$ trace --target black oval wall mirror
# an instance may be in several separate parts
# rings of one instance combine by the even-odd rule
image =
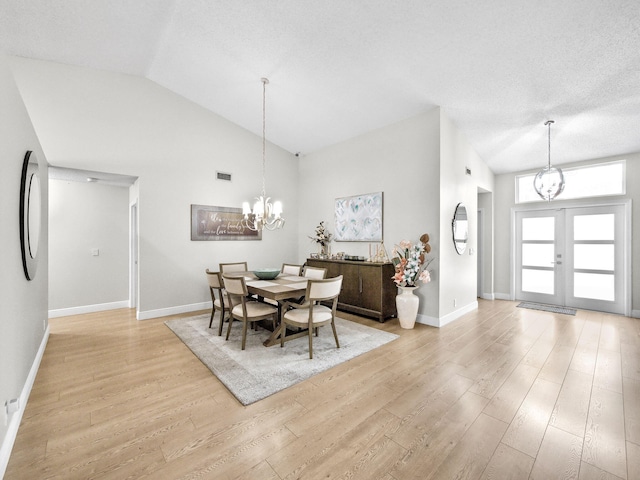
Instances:
[[[20,192],[20,231],[21,251],[23,267],[25,275],[28,280],[33,280],[37,269],[37,256],[40,236],[41,218],[41,189],[39,177],[38,161],[35,155],[32,151],[27,151],[23,163]]]
[[[466,207],[460,202],[456,207],[452,224],[453,236],[453,240],[456,251],[459,255],[462,255],[466,249],[468,237],[468,221]]]

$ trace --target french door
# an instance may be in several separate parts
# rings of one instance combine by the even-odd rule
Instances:
[[[594,207],[583,207],[529,211],[517,211],[515,217],[516,250],[515,287],[516,299],[606,312],[625,314],[627,301],[625,275],[626,277],[625,261],[626,241],[624,215],[625,205],[606,205]]]

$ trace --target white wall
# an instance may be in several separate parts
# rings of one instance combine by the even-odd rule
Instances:
[[[478,209],[483,211],[483,224],[481,230],[483,237],[481,244],[483,248],[478,248],[478,256],[481,256],[483,265],[482,278],[480,296],[485,299],[494,299],[494,271],[493,267],[494,259],[494,233],[493,217],[494,207],[493,200],[494,196],[493,192],[479,192],[478,197]]]
[[[477,255],[457,256],[452,241],[451,221],[457,203],[462,202],[467,205],[470,221],[470,247],[476,250],[477,240],[473,234],[476,228],[478,189],[491,193],[494,188],[494,175],[474,151],[464,137],[441,109],[434,109],[421,115],[368,133],[307,156],[301,160],[300,169],[301,200],[300,211],[301,234],[299,242],[300,262],[304,261],[309,252],[315,251],[315,245],[307,238],[322,219],[333,225],[334,198],[382,190],[384,194],[384,241],[390,256],[394,245],[404,239],[416,241],[422,233],[430,233],[433,261],[429,268],[433,281],[414,292],[421,298],[418,321],[437,326],[447,323],[477,305],[476,287]],[[333,242],[332,250],[368,256],[368,244]],[[486,211],[488,236],[491,241],[493,211],[490,202]],[[492,248],[488,244],[486,256],[488,262],[492,262]],[[465,166],[472,170],[472,176],[465,175]]]
[[[143,78],[85,68],[19,58],[11,58],[16,79],[43,147],[51,165],[138,176],[138,200],[139,223],[139,318],[146,318],[205,307],[210,300],[203,271],[225,261],[247,260],[251,268],[276,266],[298,259],[298,181],[297,160],[294,155],[271,144],[267,144],[267,195],[284,202],[286,224],[284,230],[264,233],[262,241],[191,242],[190,237],[190,204],[240,207],[243,201],[258,195],[261,189],[262,147],[261,138]],[[215,181],[216,170],[233,174],[233,182]],[[261,104],[256,104],[256,117],[261,118]]]
[[[512,267],[511,250],[511,211],[515,205],[515,176],[528,173],[533,171],[524,171],[511,174],[504,174],[496,177],[495,216],[495,231],[505,233],[496,235],[495,244],[495,252],[504,252],[496,255],[495,264],[495,291],[497,298],[509,299],[511,295],[511,271]],[[562,168],[600,163],[617,160],[626,159],[627,194],[619,197],[602,197],[604,201],[612,201],[618,199],[632,199],[632,238],[637,240],[632,241],[632,316],[640,316],[640,259],[640,226],[640,210],[638,206],[640,202],[640,153],[633,153],[627,155],[587,160],[570,164],[563,164]],[[599,198],[579,200],[562,200],[561,195],[551,203],[560,206],[568,204],[593,204],[598,202]]]
[[[2,151],[0,158],[0,211],[0,247],[2,254],[2,267],[0,271],[0,443],[0,479],[4,474],[9,456],[26,402],[47,339],[47,278],[48,274],[47,183],[47,162],[4,56],[0,52],[0,144]],[[24,275],[21,256],[19,220],[20,183],[23,160],[27,150],[32,150],[39,160],[42,206],[41,224],[37,271],[32,281],[28,281]],[[5,416],[5,401],[20,397],[20,411],[9,418]]]
[[[475,305],[475,258],[454,256],[449,223],[456,204],[462,200],[469,207],[473,232],[478,188],[493,190],[493,175],[439,108],[299,158],[270,144],[267,150],[267,194],[284,201],[287,224],[282,231],[265,232],[262,242],[190,242],[190,204],[237,206],[260,191],[261,138],[145,79],[136,77],[19,58],[12,59],[19,87],[52,165],[134,175],[140,179],[129,203],[138,202],[139,228],[140,317],[145,318],[201,308],[208,302],[208,292],[202,278],[205,267],[215,268],[220,261],[247,260],[251,267],[278,266],[283,262],[302,262],[317,247],[307,238],[322,219],[333,225],[334,198],[378,191],[384,191],[384,242],[390,256],[395,243],[405,239],[416,241],[422,233],[430,233],[435,260],[431,267],[433,281],[418,290],[421,301],[419,322],[439,324],[439,317],[447,316],[447,322],[460,313],[460,308]],[[357,255],[368,255],[368,243],[334,243],[331,249]],[[232,173],[234,182],[215,181],[216,170]],[[458,282],[462,272],[470,274],[468,282]],[[464,176],[465,165],[473,170],[473,177]],[[444,288],[440,275],[446,271]]]
[[[496,175],[495,185],[494,206],[495,233],[494,245],[496,254],[494,260],[494,293],[498,299],[511,299],[510,274],[512,261],[511,254],[511,236],[512,234],[510,216],[511,209],[515,204],[515,185],[514,174]]]
[[[69,315],[77,312],[72,308],[115,304],[115,308],[128,305],[129,293],[129,188],[107,185],[50,179],[49,184],[49,304],[50,316]],[[94,248],[98,250],[99,255],[93,255]]]
[[[428,233],[432,238],[433,255],[438,258],[439,250],[439,109],[433,109],[421,115],[365,134],[306,156],[300,160],[300,230],[298,249],[300,253],[297,261],[303,262],[310,252],[316,252],[318,247],[308,238],[320,221],[325,220],[334,233],[334,198],[384,191],[383,238],[387,253],[391,256],[394,245],[404,239],[416,242],[422,233]],[[437,316],[438,284],[438,260],[431,265],[433,282],[423,285],[415,292],[420,298],[419,320],[427,322],[429,318]],[[343,251],[352,255],[368,256],[369,243],[349,242],[332,242],[332,252]]]
[[[441,324],[448,322],[477,305],[477,239],[475,235],[477,227],[478,188],[491,193],[494,189],[494,175],[470,146],[466,139],[444,112],[441,112],[440,155],[441,159],[440,178],[440,255],[441,269],[438,318]],[[469,236],[466,253],[458,255],[453,245],[451,224],[455,209],[459,202],[466,206],[469,222]],[[492,212],[488,210],[484,215],[490,219]],[[471,169],[471,175],[466,175],[466,168]]]

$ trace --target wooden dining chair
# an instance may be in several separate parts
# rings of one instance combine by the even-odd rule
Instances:
[[[219,265],[221,274],[239,272],[244,272],[248,271],[248,267],[247,262],[234,262],[232,263],[220,263]],[[255,298],[254,295],[250,297]]]
[[[219,266],[221,274],[223,275],[226,273],[237,272],[241,272],[248,271],[247,262],[237,262],[233,263],[220,263]]]
[[[302,265],[298,265],[290,264],[283,263],[281,270],[282,275],[301,276]],[[261,300],[274,306],[278,306],[279,302],[271,299],[265,298]],[[293,299],[286,299],[289,300],[295,300]]]
[[[283,263],[282,267],[281,272],[282,273],[286,275],[301,276],[302,269],[302,265],[298,265],[290,264]]]
[[[276,319],[278,310],[276,307],[249,298],[245,278],[243,277],[236,277],[223,275],[224,284],[228,295],[230,306],[230,315],[226,338],[228,341],[234,319],[242,322],[242,344],[241,349],[245,351],[247,327],[249,323],[253,323],[265,319],[272,318],[274,332],[276,328]]]
[[[206,273],[210,291],[212,303],[212,308],[209,327],[211,329],[214,316],[216,311],[220,309],[220,320],[218,330],[218,335],[221,336],[223,325],[225,318],[225,311],[228,311],[229,303],[228,296],[224,287],[222,276],[220,272],[213,272],[206,268]]]
[[[314,267],[310,266],[304,266],[303,277],[314,279],[325,279],[327,274],[327,268]]]
[[[307,285],[306,296],[307,302],[302,305],[291,302],[285,302],[282,309],[280,330],[281,347],[283,347],[286,340],[287,325],[306,329],[309,340],[309,358],[313,359],[313,332],[318,336],[318,327],[331,324],[337,348],[340,348],[339,342],[335,325],[335,317],[338,297],[340,293],[343,275],[334,278],[326,279],[310,279]],[[319,303],[331,301],[331,308]]]
[[[302,276],[306,278],[317,279],[325,279],[328,271],[326,268],[315,267],[307,266],[305,264]],[[307,300],[304,296],[297,298],[287,299],[287,301],[294,302],[301,304],[305,304]]]

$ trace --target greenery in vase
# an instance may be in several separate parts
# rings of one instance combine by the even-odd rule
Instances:
[[[429,259],[425,256],[432,250],[429,244],[429,235],[425,233],[420,237],[420,241],[414,244],[408,240],[404,240],[394,246],[392,262],[394,263],[396,273],[392,278],[398,287],[415,287],[418,280],[426,284],[431,281],[430,272],[426,269],[433,259]]]

